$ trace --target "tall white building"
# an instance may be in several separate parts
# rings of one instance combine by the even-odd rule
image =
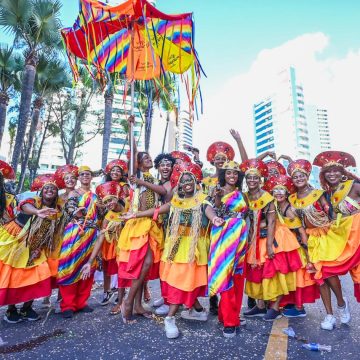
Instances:
[[[305,112],[305,108],[303,88],[297,81],[295,69],[291,67],[282,71],[278,74],[273,93],[260,101],[253,106],[253,116],[255,131],[255,147],[257,156],[267,151],[274,151],[278,156],[285,154],[295,158],[310,159],[310,149],[308,127]]]
[[[179,115],[178,126],[178,150],[191,154],[192,153],[187,150],[187,146],[192,146],[193,144],[193,131],[192,120],[189,112],[184,110],[182,110]]]
[[[321,152],[331,149],[331,140],[329,124],[328,117],[328,111],[325,109],[320,109],[313,105],[306,106],[306,115],[308,122],[309,130],[309,134],[311,154],[311,161]]]

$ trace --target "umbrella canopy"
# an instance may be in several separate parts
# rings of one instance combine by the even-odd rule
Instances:
[[[199,74],[199,68],[193,41],[193,21],[191,12],[177,15],[166,15],[145,0],[130,0],[116,6],[111,6],[95,0],[80,0],[80,8],[79,15],[73,27],[63,29],[62,34],[75,77],[77,76],[77,70],[75,58],[79,58],[96,67],[98,75],[106,72],[124,74],[128,79],[145,80],[160,76],[162,72],[170,72],[178,74],[182,74],[194,64],[195,76]],[[132,66],[132,55],[134,61]]]

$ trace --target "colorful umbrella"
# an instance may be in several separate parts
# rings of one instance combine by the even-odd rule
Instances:
[[[191,13],[172,15],[164,14],[145,0],[129,0],[117,6],[111,6],[95,0],[80,0],[79,15],[73,27],[63,29],[62,34],[70,63],[75,79],[79,77],[75,58],[81,59],[97,69],[97,75],[106,78],[106,73],[116,73],[124,75],[130,80],[146,80],[155,78],[166,72],[182,74],[191,68],[191,86],[189,78],[185,79],[190,105],[192,109],[199,84],[201,67],[194,46],[194,25]],[[131,114],[133,114],[134,85],[132,81],[131,86],[132,103]]]

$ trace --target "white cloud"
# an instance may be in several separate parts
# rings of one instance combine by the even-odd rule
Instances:
[[[291,65],[296,68],[298,81],[303,84],[306,103],[322,106],[329,109],[331,133],[334,148],[351,152],[357,157],[360,164],[360,144],[360,140],[358,135],[359,119],[356,109],[360,92],[360,49],[350,51],[343,57],[327,57],[323,55],[332,40],[323,33],[312,33],[303,35],[288,41],[275,48],[261,50],[247,72],[238,74],[224,84],[219,84],[218,90],[213,94],[205,94],[205,112],[200,121],[195,126],[195,138],[202,151],[204,158],[207,147],[212,141],[221,140],[228,141],[234,144],[228,131],[232,127],[240,130],[250,156],[254,156],[254,137],[252,121],[252,105],[263,97],[271,94],[274,78],[279,71]],[[211,81],[210,78],[203,81]]]

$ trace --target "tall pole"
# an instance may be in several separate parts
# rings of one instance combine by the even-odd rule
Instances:
[[[135,115],[134,114],[134,106],[135,86],[134,71],[135,73],[134,64],[135,64],[134,59],[134,21],[132,21],[131,30],[131,72],[132,76],[131,83],[131,116]],[[134,153],[134,123],[130,121],[130,150],[131,148],[130,155],[130,175],[133,175],[134,165],[134,158],[135,154]]]

